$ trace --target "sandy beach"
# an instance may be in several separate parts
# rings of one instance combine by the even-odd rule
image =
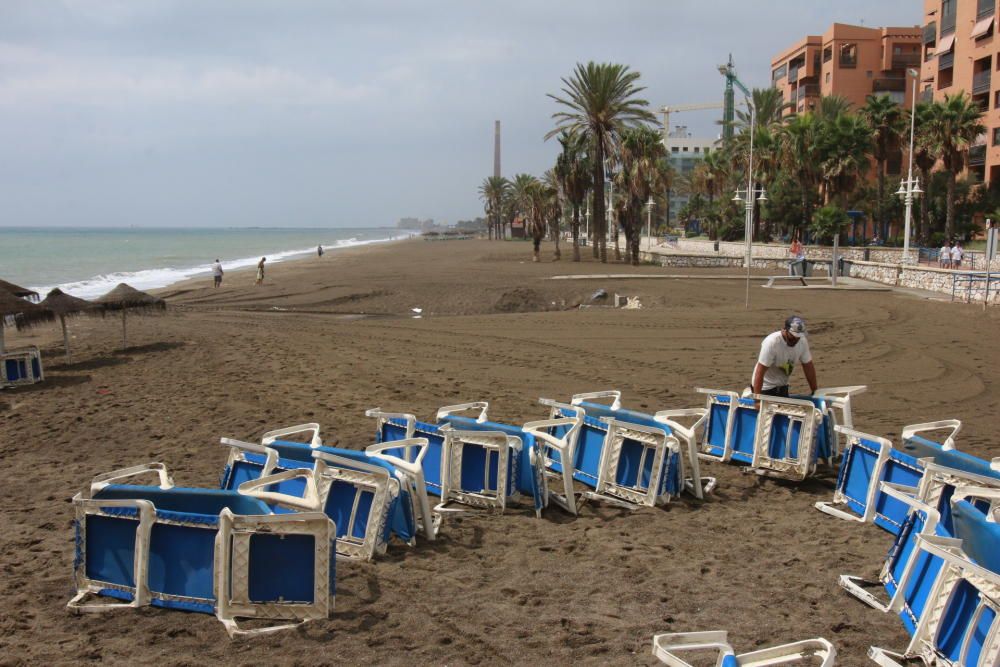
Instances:
[[[210,277],[162,290],[171,308],[164,316],[129,318],[129,349],[122,353],[117,319],[72,321],[73,361],[64,362],[57,326],[8,335],[8,345],[41,344],[46,364],[47,382],[0,394],[0,459],[2,463],[0,664],[472,664],[574,663],[652,664],[651,637],[656,632],[726,629],[739,651],[821,635],[836,644],[842,665],[864,665],[870,644],[902,649],[908,638],[899,619],[867,608],[837,587],[838,574],[876,575],[892,539],[880,529],[838,521],[813,509],[814,501],[831,499],[835,470],[800,485],[758,479],[732,466],[705,463],[702,473],[719,477],[718,490],[702,503],[685,497],[663,508],[628,511],[588,503],[575,519],[553,507],[539,521],[525,505],[501,515],[448,518],[437,542],[391,546],[387,555],[370,563],[338,561],[336,608],[328,620],[264,638],[233,643],[213,616],[156,609],[73,616],[64,607],[72,593],[73,515],[70,498],[99,473],[152,460],[166,463],[179,486],[216,486],[225,461],[220,435],[254,441],[267,429],[309,421],[320,422],[326,440],[357,449],[373,442],[374,422],[363,411],[378,406],[431,419],[440,405],[488,399],[492,418],[514,424],[548,416],[536,399],[613,388],[623,391],[623,405],[647,411],[702,406],[696,386],[739,390],[747,385],[760,341],[794,311],[806,316],[821,386],[868,384],[855,406],[856,427],[896,440],[905,424],[948,418],[962,419],[959,448],[985,458],[1000,455],[995,429],[1000,382],[996,335],[1000,311],[894,293],[769,290],[753,286],[751,310],[743,310],[744,283],[724,280],[546,280],[561,274],[667,274],[666,268],[595,263],[584,248],[584,262],[551,261],[551,244],[542,245],[543,262],[533,264],[530,243],[414,240],[340,251],[268,268],[266,285],[255,289],[251,272],[229,272],[221,289],[213,290]],[[640,298],[642,310],[577,309],[598,288]],[[716,277],[734,272],[691,269],[676,272]]]

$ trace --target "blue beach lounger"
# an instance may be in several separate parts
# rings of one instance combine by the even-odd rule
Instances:
[[[701,631],[703,632],[669,633],[655,635],[653,639],[653,655],[669,667],[692,667],[692,665],[676,654],[687,651],[716,651],[716,667],[762,667],[774,665],[812,665],[820,667],[831,667],[835,664],[836,650],[830,642],[822,638],[811,639],[737,655],[729,643],[726,631]]]
[[[703,458],[725,462],[734,461],[748,464],[748,468],[757,474],[795,480],[803,480],[815,471],[818,459],[829,459],[832,455],[833,444],[826,436],[826,421],[830,413],[824,413],[816,404],[826,405],[826,400],[813,398],[808,400],[757,395],[742,397],[734,392],[702,389],[697,392],[707,395],[707,416],[701,454]]]
[[[847,445],[844,451],[833,501],[817,503],[817,508],[835,517],[863,522],[870,521],[894,534],[898,534],[909,508],[880,492],[882,481],[899,487],[909,487],[918,499],[932,505],[941,512],[943,521],[950,527],[950,510],[947,501],[954,486],[961,484],[977,484],[990,487],[1000,486],[1000,475],[988,462],[955,449],[955,437],[962,426],[957,419],[904,426],[901,446],[895,449],[889,440],[838,426],[838,431],[847,437]],[[948,433],[941,443],[919,434],[946,429]]]
[[[926,594],[926,609],[913,629],[908,627],[912,635],[910,643],[901,654],[876,647],[869,649],[869,655],[875,663],[887,667],[900,665],[913,659],[919,659],[926,665],[950,665],[966,667],[996,667],[1000,662],[1000,576],[994,571],[973,562],[963,549],[963,539],[919,535],[916,542],[917,552],[941,564]]]
[[[36,346],[15,350],[8,350],[0,354],[0,388],[31,384],[43,381],[44,377],[40,351]]]
[[[225,489],[236,489],[264,500],[277,513],[296,511],[324,511],[337,525],[337,552],[343,557],[367,560],[385,552],[392,534],[412,545],[419,531],[428,539],[436,538],[437,526],[432,517],[419,465],[397,459],[378,445],[371,445],[365,452],[266,438],[267,446],[224,438],[221,443],[231,449],[221,485]],[[415,438],[405,442],[419,463],[426,451],[426,440]],[[314,500],[305,500],[306,483],[314,484],[317,490]],[[309,472],[312,476],[296,474],[296,470]]]
[[[698,453],[697,431],[702,425],[707,415],[707,410],[703,408],[661,410],[652,415],[638,411],[621,408],[621,392],[614,390],[573,395],[571,401],[572,405],[583,408],[587,415],[595,418],[610,417],[626,422],[663,429],[667,435],[674,435],[682,443],[681,474],[687,490],[700,499],[715,487],[716,481],[713,477],[701,477]],[[682,425],[678,420],[694,418],[694,422],[687,426]],[[593,399],[605,399],[612,398],[611,404],[596,403]]]
[[[154,463],[116,471],[96,477],[87,491],[74,496],[76,536],[74,571],[77,593],[67,606],[77,612],[96,612],[125,607],[156,606],[217,615],[231,636],[277,631],[313,619],[325,618],[333,604],[335,557],[332,547],[336,528],[326,515],[316,512],[274,515],[264,502],[233,491],[174,487],[163,465]],[[236,622],[240,618],[295,622],[243,631]],[[159,476],[159,486],[144,486],[118,483],[126,479],[153,472]],[[84,602],[91,595],[121,601],[108,603]]]
[[[536,445],[534,437],[519,427],[488,421],[488,402],[474,402],[439,408],[435,424],[420,422],[410,413],[388,413],[375,408],[365,413],[378,419],[377,441],[388,444],[414,433],[427,438],[428,450],[422,464],[427,492],[438,496],[442,499],[434,509],[436,513],[482,510],[503,512],[509,502],[515,500],[522,494],[531,496],[536,515],[540,514],[546,502],[543,479],[536,463]],[[397,444],[385,450],[406,461],[409,454]],[[479,412],[475,417],[464,417],[458,414],[470,410]]]
[[[653,421],[651,425],[637,423],[636,414],[630,415],[631,422],[609,416],[591,417],[581,405],[566,405],[542,398],[542,403],[551,407],[551,419],[573,419],[572,425],[561,425],[549,428],[551,435],[567,438],[566,458],[546,456],[545,464],[550,473],[565,477],[563,460],[572,460],[572,478],[593,490],[582,493],[581,498],[609,502],[630,509],[667,503],[673,497],[678,496],[684,487],[679,441],[675,435],[667,433],[667,425]],[[595,403],[595,410],[608,408]]]

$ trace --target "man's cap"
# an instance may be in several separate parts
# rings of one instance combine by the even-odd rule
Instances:
[[[807,336],[806,325],[804,319],[798,316],[790,316],[785,320],[784,329],[793,335],[799,338],[804,338]]]

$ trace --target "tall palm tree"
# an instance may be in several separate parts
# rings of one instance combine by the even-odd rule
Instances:
[[[941,160],[947,178],[945,235],[950,238],[954,233],[954,225],[957,175],[964,169],[968,150],[974,141],[985,132],[985,127],[981,121],[983,114],[979,107],[963,91],[953,95],[946,95],[944,100],[931,106],[929,133],[932,147]]]
[[[867,123],[872,132],[871,155],[877,164],[877,201],[876,206],[879,227],[883,238],[888,238],[888,224],[884,207],[886,166],[890,157],[899,152],[901,136],[904,130],[904,115],[902,107],[887,95],[869,95],[866,99],[866,104],[860,109],[860,113]]]
[[[921,180],[923,184],[924,194],[920,198],[920,221],[918,238],[921,243],[925,244],[929,242],[930,236],[930,222],[928,201],[931,194],[931,172],[938,158],[933,147],[932,117],[934,113],[932,103],[918,103],[915,110],[914,128],[915,132],[913,161],[919,171]]]
[[[509,194],[511,185],[509,180],[503,177],[492,176],[485,179],[479,188],[479,195],[484,202],[484,206],[488,222],[489,238],[501,238],[500,232],[502,211],[504,200]]]
[[[822,121],[812,112],[805,112],[791,117],[783,128],[781,137],[782,147],[782,165],[798,182],[801,194],[802,220],[802,229],[808,229],[811,223],[813,204],[813,197],[816,192],[821,176],[819,168],[819,135]]]
[[[575,131],[587,137],[592,158],[593,202],[593,217],[601,243],[600,255],[602,263],[607,261],[604,195],[604,160],[625,127],[645,122],[655,122],[655,117],[648,109],[648,102],[638,97],[644,87],[636,85],[641,73],[619,64],[591,62],[585,65],[578,63],[571,78],[562,77],[562,96],[548,95],[557,103],[568,109],[552,114],[557,126],[546,135],[546,140],[564,130]]]
[[[620,155],[621,166],[616,179],[616,185],[620,190],[622,203],[619,217],[625,230],[628,243],[628,252],[632,264],[637,266],[639,258],[639,242],[642,226],[641,213],[643,207],[651,197],[654,191],[662,190],[666,186],[667,173],[664,168],[666,151],[661,139],[660,133],[646,126],[625,129],[621,134]]]
[[[551,239],[554,243],[554,260],[559,261],[561,257],[560,243],[561,223],[564,207],[565,194],[562,189],[561,183],[554,168],[546,171],[543,175],[542,182],[546,189],[545,193],[546,197],[541,209],[549,230]]]
[[[844,114],[850,111],[852,104],[846,97],[839,95],[823,96],[816,111],[816,115],[823,121],[831,121]]]
[[[557,159],[555,170],[566,198],[572,210],[573,262],[580,262],[579,236],[580,220],[580,212],[590,186],[589,180],[591,173],[586,137],[578,132],[569,132],[563,131],[558,137],[562,150]]]

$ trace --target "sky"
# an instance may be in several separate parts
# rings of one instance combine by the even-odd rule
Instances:
[[[542,140],[558,107],[546,94],[558,92],[578,61],[620,62],[639,72],[651,106],[721,101],[724,82],[716,67],[732,53],[740,79],[750,87],[768,86],[770,58],[807,34],[822,34],[832,22],[903,26],[921,23],[922,0],[622,0],[616,3],[585,0],[505,0],[501,2],[383,0],[1,0],[0,9],[0,226],[279,226],[296,227],[391,226],[401,217],[414,216],[449,223],[483,214],[476,189],[493,170],[494,120],[501,120],[503,174],[542,173],[554,163],[558,142]],[[715,137],[720,111],[673,115],[671,125],[686,124],[696,135]]]

